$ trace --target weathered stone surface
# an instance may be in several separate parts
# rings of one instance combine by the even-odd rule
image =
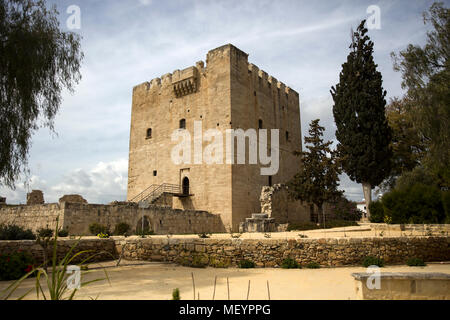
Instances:
[[[99,205],[64,201],[57,204],[25,205],[1,205],[0,210],[0,223],[15,224],[34,231],[40,228],[48,227],[54,229],[56,225],[56,218],[59,217],[59,226],[68,230],[70,235],[90,235],[89,225],[95,222],[109,227],[112,232],[116,225],[123,222],[129,224],[132,231],[142,227],[142,217],[144,217],[144,225],[157,234],[195,234],[205,232],[223,232],[225,228],[222,223],[220,216],[203,211],[187,210],[178,210],[167,207],[152,205],[145,209],[139,209],[136,203],[124,203],[109,205]],[[188,223],[191,219],[194,223]]]
[[[78,203],[82,203],[87,204],[88,202],[80,195],[72,194],[74,195],[65,195],[59,199],[59,203],[65,202]]]
[[[32,190],[32,192],[27,194],[27,205],[38,205],[43,204],[45,203],[44,198],[43,192],[40,190]]]
[[[179,165],[172,162],[171,151],[178,142],[170,140],[172,133],[180,128],[180,120],[184,119],[185,128],[193,138],[194,122],[199,120],[201,130],[216,129],[223,133],[224,140],[223,155],[226,155],[225,140],[227,129],[259,129],[259,119],[263,129],[280,129],[280,160],[278,173],[272,177],[274,183],[287,182],[296,172],[301,160],[291,152],[302,148],[299,94],[298,93],[248,62],[248,54],[229,44],[209,51],[206,58],[206,65],[202,62],[183,70],[178,70],[134,87],[132,102],[128,186],[127,200],[130,200],[150,186],[166,183],[181,185],[185,178],[189,179],[189,197],[181,198],[173,197],[173,208],[203,210],[221,215],[223,226],[236,232],[241,222],[260,209],[259,197],[262,187],[269,184],[269,177],[261,175],[260,169],[268,165],[232,164],[226,163],[225,159],[221,159],[222,163],[212,164]],[[203,150],[210,144],[206,141],[200,141]],[[249,150],[248,142],[245,147],[247,155]],[[147,135],[151,128],[151,137]]]
[[[297,246],[287,249],[289,240],[276,240],[266,239],[257,241],[244,239],[240,241],[238,246],[232,239],[221,240],[211,239],[204,239],[201,244],[195,242],[199,239],[181,238],[176,241],[158,238],[142,239],[115,238],[105,239],[82,239],[76,250],[92,250],[103,253],[97,259],[104,260],[116,258],[120,252],[125,259],[138,260],[179,262],[180,257],[191,261],[193,257],[199,256],[211,266],[237,266],[242,259],[252,260],[259,267],[278,267],[284,259],[290,257],[304,264],[315,262],[323,266],[361,265],[363,258],[369,255],[381,256],[388,263],[404,263],[408,258],[413,257],[421,258],[425,261],[450,261],[450,237],[422,237],[414,239],[386,238],[380,239],[376,245],[374,239],[367,239],[357,242],[349,242],[344,246],[332,241],[333,239],[300,239]],[[0,253],[7,253],[19,250],[30,252],[38,261],[42,261],[42,248],[33,241],[28,240],[24,241],[0,241]],[[73,244],[74,240],[59,240],[58,251],[58,256],[63,257]]]

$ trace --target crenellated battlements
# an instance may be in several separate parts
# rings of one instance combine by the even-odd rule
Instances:
[[[293,94],[299,96],[297,92],[253,64],[248,62],[248,54],[230,44],[228,44],[209,51],[207,55],[206,64],[202,61],[198,61],[196,65],[180,70],[175,70],[171,73],[164,74],[162,76],[140,84],[133,88],[134,93],[138,92],[159,91],[169,89],[174,91],[174,95],[178,98],[188,94],[195,93],[198,89],[200,85],[199,81],[201,75],[206,76],[212,64],[221,59],[232,56],[238,62],[241,69],[243,65],[247,65],[249,76],[253,77],[254,84],[262,88],[265,88],[266,92],[272,92],[276,87],[281,92],[287,95]]]
[[[180,96],[185,95],[182,93],[191,93],[196,91],[198,86],[198,81],[199,75],[205,73],[204,66],[204,61],[200,61],[195,64],[197,65],[180,70],[179,69],[175,70],[171,73],[167,73],[157,78],[145,82],[138,85],[133,88],[133,92],[135,93],[139,91],[159,91],[166,88],[174,89],[175,95]]]
[[[292,93],[298,97],[300,95],[296,91],[287,86],[282,82],[278,81],[274,76],[268,75],[268,73],[263,70],[259,69],[258,67],[251,63],[248,63],[248,70],[249,74],[253,75],[253,79],[260,81],[262,85],[266,85],[271,88],[273,85],[281,91],[279,92],[283,92],[288,95]]]

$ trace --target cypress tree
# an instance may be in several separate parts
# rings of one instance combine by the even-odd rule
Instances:
[[[367,35],[368,30],[364,27],[365,21],[363,19],[356,32],[352,32],[352,41],[347,61],[343,64],[339,82],[336,86],[331,88],[331,94],[334,101],[333,114],[337,128],[336,135],[338,142],[337,149],[343,169],[352,180],[362,184],[367,210],[370,216],[368,208],[371,201],[371,190],[382,182],[390,174],[392,153],[390,146],[392,134],[385,115],[386,93],[382,87],[382,76],[379,72],[373,58],[373,48],[374,44]]]
[[[324,217],[323,204],[326,202],[335,200],[342,196],[342,191],[338,190],[339,182],[338,176],[341,172],[337,164],[335,151],[331,150],[331,141],[324,142],[322,137],[325,128],[319,125],[319,119],[311,121],[309,131],[309,136],[304,138],[305,144],[307,151],[303,152],[294,152],[295,155],[301,156],[302,164],[300,170],[288,184],[290,194],[293,198],[315,204],[318,208],[319,220]]]

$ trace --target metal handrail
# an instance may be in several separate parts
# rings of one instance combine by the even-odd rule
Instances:
[[[151,188],[154,188],[159,186],[160,185],[153,184],[151,185],[143,191],[130,200],[128,201],[133,202],[138,202],[142,200]]]
[[[170,193],[174,194],[175,193],[179,193],[180,187],[179,185],[169,184],[165,183],[167,184],[162,184],[150,193],[148,196],[141,200],[141,201],[145,201],[150,200],[147,202],[152,202],[153,200],[157,198],[164,193]]]
[[[165,183],[163,184],[159,185],[152,185],[146,189],[138,195],[131,200],[131,202],[142,202],[144,201],[151,202],[162,194],[165,193],[179,194],[181,189],[180,185]]]

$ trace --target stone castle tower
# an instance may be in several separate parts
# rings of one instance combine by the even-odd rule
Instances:
[[[229,44],[207,52],[206,67],[203,62],[197,62],[196,65],[183,70],[179,70],[136,86],[133,90],[129,158],[128,186],[127,201],[137,201],[144,199],[154,203],[163,193],[171,194],[170,203],[174,208],[204,210],[216,214],[220,214],[225,228],[237,230],[240,223],[253,213],[260,212],[260,197],[262,186],[286,182],[297,172],[300,165],[300,159],[293,155],[293,151],[302,149],[299,103],[299,94],[248,62],[248,54]],[[227,129],[279,129],[279,171],[273,176],[261,175],[260,168],[268,166],[260,164],[248,164],[250,144],[246,143],[246,164],[230,164],[225,161],[221,164],[191,163],[175,164],[171,157],[172,149],[179,143],[171,139],[172,133],[177,130],[188,130],[194,138],[194,124],[200,122],[203,133],[209,129],[218,129],[225,138]],[[199,140],[204,149],[209,143],[201,140]]]

